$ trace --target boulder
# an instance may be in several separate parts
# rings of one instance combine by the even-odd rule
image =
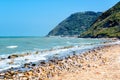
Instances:
[[[8,59],[10,59],[20,57],[18,55],[14,54],[9,56],[8,55]]]

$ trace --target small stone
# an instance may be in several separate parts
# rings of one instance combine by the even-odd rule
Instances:
[[[28,73],[28,75],[33,75],[33,73],[34,72],[30,71],[26,73]]]
[[[0,75],[0,79],[4,79],[4,75]]]
[[[25,61],[28,61],[30,59],[25,59]]]
[[[90,68],[91,67],[89,63],[88,65],[86,66]]]
[[[44,80],[41,78],[39,78],[39,80]]]
[[[44,64],[45,64],[45,61],[42,61],[39,63]]]
[[[85,70],[84,66],[82,69],[83,70]]]
[[[5,60],[7,58],[0,58],[0,60]]]
[[[82,66],[82,64],[78,65],[79,68],[83,67]]]
[[[15,58],[19,57],[17,56],[19,55],[14,55],[16,54],[8,56],[8,59]]]
[[[98,74],[98,75],[102,73],[98,72],[94,73],[97,74]]]
[[[29,63],[25,63],[24,66],[26,68],[27,68],[31,65]]]
[[[27,77],[23,77],[22,80],[28,80],[28,78]]]
[[[35,54],[38,54],[39,52],[37,50]]]
[[[10,75],[5,75],[5,78],[10,79],[12,79],[12,76]]]
[[[14,64],[14,61],[10,61],[12,62],[8,62],[8,64]]]
[[[32,64],[32,66],[36,66],[36,64]]]

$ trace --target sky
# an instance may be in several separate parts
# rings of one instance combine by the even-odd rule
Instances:
[[[47,35],[49,31],[50,31],[56,26],[63,20],[72,14],[76,12],[92,11],[99,12],[103,12],[107,10],[117,3],[120,0],[0,0],[0,36],[43,36]]]

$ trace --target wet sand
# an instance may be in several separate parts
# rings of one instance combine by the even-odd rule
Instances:
[[[32,70],[28,71],[22,72],[18,70],[18,71],[9,70],[5,72],[1,73],[0,74],[0,80],[120,80],[120,45],[108,45],[103,47],[99,47],[90,51],[88,51],[80,55],[76,55],[70,56],[62,60],[58,59],[50,60],[50,61],[46,63],[45,61],[40,62],[40,65],[37,66],[33,65]],[[30,66],[26,64],[24,67],[28,67]]]

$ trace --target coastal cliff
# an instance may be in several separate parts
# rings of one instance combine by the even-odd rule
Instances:
[[[96,38],[107,37],[112,38],[110,37],[115,37],[120,38],[120,2],[117,3],[117,4],[108,10],[103,13],[91,26],[89,29],[81,34],[80,33],[80,37],[88,38],[89,37]]]
[[[47,36],[73,36],[81,34],[83,32],[90,27],[90,26],[98,17],[99,16],[103,13],[100,12],[87,11],[85,12],[81,12],[75,13],[70,16],[64,20],[59,24],[52,30],[49,32]]]

